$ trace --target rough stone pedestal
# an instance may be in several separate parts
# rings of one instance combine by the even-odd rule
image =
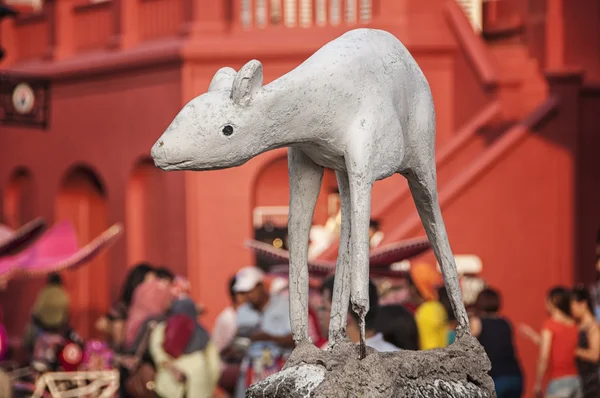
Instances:
[[[394,397],[411,398],[442,398],[469,397],[496,398],[493,382],[487,373],[491,365],[483,349],[474,337],[466,336],[444,349],[425,351],[404,351],[393,353],[379,353],[369,348],[365,360],[358,360],[358,347],[350,342],[342,343],[331,352],[322,351],[310,344],[298,346],[282,371],[251,387],[245,396],[249,398],[298,398],[302,397],[345,398],[349,397],[382,398]]]

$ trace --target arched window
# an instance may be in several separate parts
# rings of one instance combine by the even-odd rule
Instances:
[[[80,245],[85,245],[108,228],[107,211],[107,193],[104,185],[100,178],[91,168],[84,166],[76,166],[67,171],[61,182],[55,205],[56,221],[69,220],[73,225],[77,233]],[[92,261],[73,271],[66,271],[64,276],[66,287],[70,295],[73,326],[81,333],[84,338],[99,337],[93,326],[97,319],[107,312],[109,304],[109,263],[105,253],[100,255]]]
[[[274,160],[262,168],[255,179],[253,190],[253,218],[255,228],[259,227],[266,223],[270,223],[276,226],[286,226],[289,201],[288,163],[287,156],[283,156]],[[314,215],[314,222],[320,224],[324,224],[328,217],[328,195],[337,188],[337,184],[335,174],[332,170],[326,169],[324,175],[320,195],[317,202]]]
[[[20,167],[14,171],[5,189],[3,208],[4,223],[14,229],[19,228],[36,217],[35,210],[35,201],[34,182],[32,173],[24,167]]]

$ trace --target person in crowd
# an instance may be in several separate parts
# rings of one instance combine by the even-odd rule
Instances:
[[[132,354],[139,351],[145,337],[148,332],[148,327],[151,322],[158,322],[162,320],[173,301],[173,297],[169,287],[157,278],[153,278],[142,283],[135,289],[128,315],[127,321],[125,327],[125,351]]]
[[[407,278],[403,278],[393,282],[387,280],[382,283],[380,287],[380,306],[389,305],[401,305],[410,312],[414,314],[415,308],[408,308],[411,293],[409,284]]]
[[[366,337],[365,344],[379,352],[390,352],[399,351],[398,347],[385,340],[383,334],[379,332],[376,328],[379,312],[378,300],[379,300],[377,289],[374,283],[369,279],[369,310],[365,317],[365,333]],[[360,317],[351,309],[347,324],[347,335],[353,342],[358,343],[360,340],[360,323],[359,325]]]
[[[492,367],[490,373],[495,385],[496,393],[498,398],[521,398],[523,391],[523,380],[522,371],[516,355],[514,341],[512,325],[507,319],[500,315],[501,303],[501,297],[499,292],[491,288],[487,288],[478,294],[475,305],[476,315],[471,318],[471,332],[479,341],[485,350],[491,362]]]
[[[270,296],[265,286],[265,277],[263,271],[256,267],[250,267],[242,268],[236,275],[236,281],[233,287],[234,292],[247,295],[247,302],[238,308],[237,313],[238,336],[249,337],[252,342],[247,351],[242,364],[235,397],[243,397],[247,388],[252,384],[260,381],[281,369],[294,346],[289,317],[289,300],[276,296]]]
[[[597,256],[596,263],[596,272],[595,283],[590,286],[590,294],[592,298],[593,305],[594,311],[594,315],[597,321],[600,321],[600,256]]]
[[[191,285],[189,281],[186,277],[180,275],[176,275],[173,280],[171,289],[172,293],[175,300],[189,298],[190,291],[191,289]]]
[[[420,349],[425,350],[447,347],[448,342],[448,316],[444,307],[438,300],[438,288],[443,285],[443,278],[439,272],[432,266],[426,263],[412,264],[408,279],[411,292],[411,301],[415,309],[415,319],[419,332]]]
[[[419,350],[419,332],[413,315],[403,305],[397,304],[380,306],[379,309],[375,329],[382,334],[384,340],[396,347],[400,349],[409,350]]]
[[[309,295],[308,318],[308,333],[314,345],[320,347],[326,344],[327,340],[322,332],[318,314],[314,307],[314,296],[315,292],[313,288],[309,286]],[[281,277],[277,277],[270,281],[270,295],[274,296],[278,296],[289,300],[289,282],[287,278]]]
[[[23,346],[28,354],[32,355],[37,338],[44,332],[49,332],[62,334],[67,332],[69,328],[69,296],[63,285],[60,275],[56,273],[50,273],[47,278],[47,284],[39,293],[34,304],[30,322],[25,333]]]
[[[155,391],[161,398],[203,398],[213,396],[220,374],[220,360],[218,348],[210,341],[208,333],[197,321],[198,315],[196,304],[190,298],[183,298],[173,302],[167,317],[156,326],[151,333],[149,348],[153,361],[156,365],[157,371],[155,378]]]
[[[600,397],[600,327],[594,316],[594,310],[590,293],[584,286],[576,286],[571,293],[571,311],[572,315],[578,323],[579,329],[578,347],[575,352],[578,371],[582,383],[583,395],[584,398]]]
[[[447,323],[447,327],[448,345],[452,344],[455,340],[456,336],[456,328],[458,323],[453,310],[451,306],[450,299],[445,286],[441,286],[438,290],[438,294],[439,302],[441,303],[445,310],[448,318]]]
[[[381,243],[383,241],[384,235],[380,228],[380,224],[377,220],[371,219],[369,225],[369,244],[371,249],[378,247]]]
[[[369,311],[365,317],[365,333],[366,337],[365,344],[370,347],[380,352],[388,352],[397,351],[400,349],[385,339],[383,334],[378,331],[377,326],[379,315],[379,296],[377,289],[373,281],[369,280]],[[331,309],[331,303],[333,292],[333,287],[335,280],[335,275],[331,275],[325,279],[321,285],[321,291],[324,307],[327,310],[328,320]],[[346,333],[349,339],[357,343],[360,341],[360,334],[359,319],[355,312],[350,310],[348,316],[348,320],[346,326]]]
[[[331,311],[331,304],[333,292],[335,276],[336,275],[332,274],[325,278],[322,282],[319,288],[320,298],[320,305],[318,309],[318,323],[322,334],[328,338],[329,328],[330,315]],[[327,344],[326,340],[321,346],[321,348],[325,349]]]
[[[571,316],[570,291],[562,286],[551,288],[548,294],[546,302],[546,307],[550,317],[544,322],[539,339],[532,335],[533,340],[541,347],[535,376],[534,391],[537,396],[542,396],[544,377],[548,380],[546,391],[546,397],[559,396],[581,398],[582,389],[575,360],[575,354],[578,344],[578,328]]]
[[[236,279],[235,274],[229,281],[228,289],[230,300],[230,305],[223,310],[218,316],[216,320],[212,335],[212,341],[221,355],[222,360],[221,371],[221,377],[219,381],[219,387],[232,395],[234,395],[240,370],[240,355],[236,350],[232,349],[232,345],[237,333],[237,309],[246,302],[246,293],[237,293],[234,289]]]
[[[237,333],[237,309],[246,302],[246,293],[236,292],[234,288],[236,282],[236,278],[234,275],[229,282],[229,288],[228,290],[231,304],[220,313],[215,322],[215,326],[213,330],[213,342],[219,351],[222,351],[230,346]]]
[[[174,300],[189,298],[191,298],[191,284],[188,278],[181,275],[175,275],[171,284],[171,290]],[[196,303],[198,315],[201,316],[205,314],[206,308],[204,304],[198,302]]]
[[[144,367],[155,366],[148,349],[148,343],[152,325],[163,320],[167,310],[171,305],[173,296],[168,286],[154,277],[143,282],[134,290],[125,325],[125,339],[122,350],[124,354],[119,356],[120,374],[121,385],[125,386],[132,373]],[[120,388],[121,397],[128,397],[127,388]]]
[[[370,307],[369,311],[365,317],[365,331],[366,337],[365,344],[370,347],[380,352],[389,352],[398,351],[399,348],[385,339],[383,334],[377,328],[377,324],[382,321],[379,312],[379,297],[376,285],[369,279],[369,301]],[[360,339],[360,335],[359,318],[357,314],[350,310],[347,323],[347,336],[353,341],[358,343]],[[321,289],[326,308],[330,311],[335,276],[331,275],[322,282]]]
[[[595,256],[595,263],[596,278],[595,283],[591,285],[590,289],[590,293],[592,298],[594,309],[594,314],[597,321],[600,321],[600,228],[597,233]]]
[[[147,263],[137,263],[128,273],[123,284],[119,298],[111,307],[106,315],[98,320],[96,324],[96,329],[105,333],[113,351],[119,355],[126,354],[125,345],[125,328],[129,312],[132,304],[134,293],[141,284],[156,278],[155,270],[153,266]],[[129,373],[126,364],[122,363],[115,363],[120,372],[121,383],[124,383]],[[128,397],[124,387],[119,390],[120,397]]]
[[[73,348],[77,345],[81,350],[84,344],[81,338],[69,324],[69,298],[60,276],[56,272],[47,276],[47,284],[38,295],[32,312],[31,321],[25,333],[24,344],[26,352],[30,358],[30,367],[38,372],[57,371],[68,371],[74,369],[78,364],[78,359],[68,356],[62,356],[63,350],[67,347]]]
[[[166,267],[160,267],[155,270],[156,277],[159,278],[157,279],[171,288],[172,287],[175,280],[175,275],[171,270]]]
[[[154,268],[149,263],[140,263],[131,269],[127,275],[119,298],[111,307],[107,315],[101,318],[96,324],[96,328],[106,334],[109,340],[111,347],[118,353],[122,353],[124,347],[125,335],[125,325],[135,289],[141,284],[146,281],[155,278]]]

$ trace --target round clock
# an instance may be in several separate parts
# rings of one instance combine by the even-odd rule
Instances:
[[[14,108],[18,113],[23,114],[27,114],[31,112],[34,107],[35,101],[35,96],[33,90],[29,84],[25,83],[20,83],[14,88],[12,99]]]

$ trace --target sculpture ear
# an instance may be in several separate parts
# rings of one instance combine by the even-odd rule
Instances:
[[[252,60],[242,67],[235,77],[232,90],[232,98],[235,103],[241,105],[248,105],[254,96],[262,87],[263,80],[262,65],[258,60]]]
[[[229,67],[223,67],[216,72],[209,86],[208,91],[227,90],[232,90],[233,82],[237,73],[233,68]]]

